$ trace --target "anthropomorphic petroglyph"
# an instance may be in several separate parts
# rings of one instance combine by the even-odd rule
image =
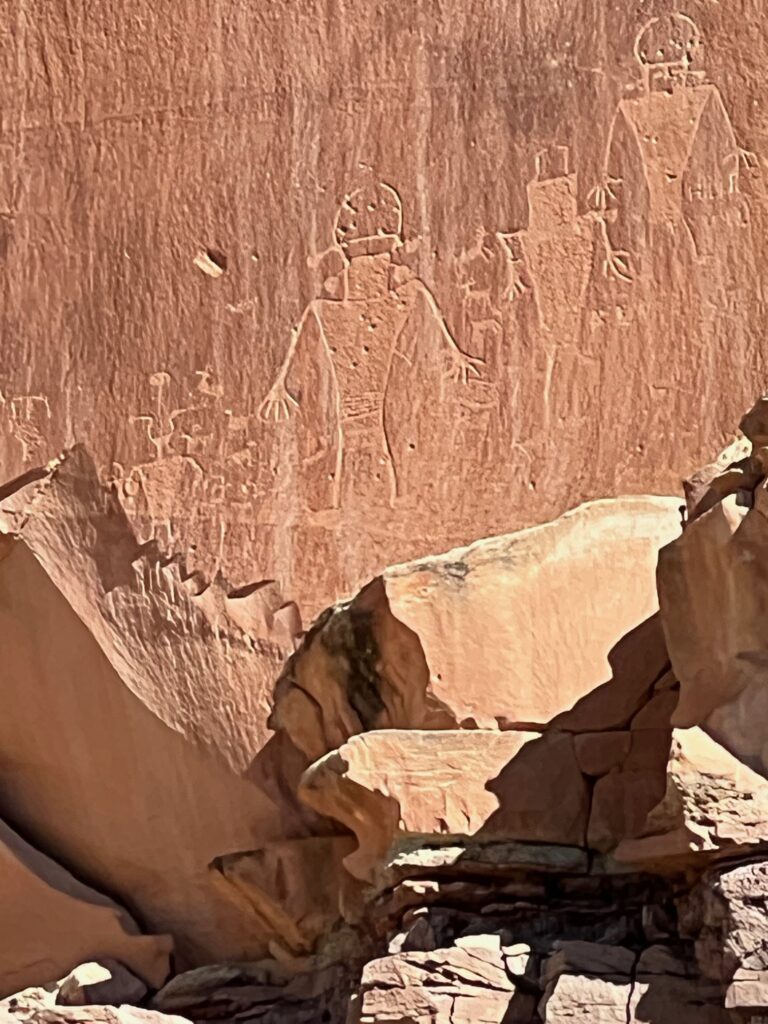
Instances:
[[[728,311],[733,300],[752,307],[754,273],[748,198],[742,191],[744,168],[754,168],[755,158],[740,146],[718,87],[708,80],[703,65],[703,41],[696,23],[684,13],[674,13],[650,19],[636,33],[633,49],[639,79],[616,108],[607,143],[601,184],[590,193],[605,247],[602,268],[595,274],[590,302],[595,322],[591,335],[599,345],[601,393],[635,413],[623,445],[627,466],[642,465],[649,449],[660,459],[671,457],[673,440],[695,450],[699,427],[714,396],[711,389],[729,373],[733,362],[744,367],[754,362],[749,334]]]
[[[13,476],[37,462],[45,461],[54,454],[46,449],[47,441],[46,435],[51,417],[51,409],[48,399],[43,395],[26,395],[6,396],[0,389],[0,467],[7,478]]]
[[[479,228],[471,245],[458,254],[455,264],[456,281],[461,295],[461,335],[471,353],[483,359],[486,379],[482,388],[476,386],[472,404],[459,409],[455,444],[474,455],[474,476],[487,493],[505,493],[530,465],[530,455],[526,446],[526,408],[530,391],[520,385],[535,358],[534,349],[538,327],[538,317],[533,286],[519,236]]]
[[[488,381],[498,381],[504,369],[509,363],[509,348],[513,343],[509,336],[513,311],[512,306],[516,300],[530,292],[530,285],[524,271],[521,251],[515,240],[498,232],[490,232],[480,228],[476,234],[473,244],[459,253],[456,263],[456,279],[461,292],[463,317],[462,336],[470,352],[483,360]]]
[[[309,302],[292,334],[288,350],[274,385],[259,409],[265,420],[284,421],[306,400],[306,380],[295,372],[303,356],[318,373],[322,362],[329,373],[335,437],[320,440],[319,456],[333,449],[331,507],[338,508],[357,503],[391,506],[398,494],[397,470],[393,459],[385,413],[385,401],[395,359],[411,363],[422,343],[431,342],[436,352],[447,359],[449,377],[463,383],[479,375],[480,360],[465,355],[455,342],[429,288],[394,259],[403,244],[401,199],[395,190],[384,183],[356,189],[345,197],[336,219],[334,235],[344,263],[335,294]],[[404,418],[414,413],[405,407],[399,412]]]
[[[656,247],[665,246],[660,236],[676,236],[676,249],[687,246],[694,258],[712,256],[716,242],[709,207],[727,204],[736,211],[741,165],[755,166],[754,156],[738,146],[734,130],[717,86],[706,81],[705,71],[696,66],[701,59],[702,39],[696,24],[687,16],[677,13],[651,19],[638,33],[633,50],[641,72],[641,82],[636,95],[620,101],[610,131],[605,160],[603,181],[591,194],[603,227],[607,272],[628,282],[641,272],[639,265]]]
[[[570,152],[567,146],[553,145],[542,150],[536,155],[534,176],[527,184],[528,220],[526,228],[502,236],[509,250],[510,258],[517,259],[524,269],[518,275],[525,274],[531,288],[537,312],[538,339],[533,356],[534,374],[539,386],[530,390],[536,393],[537,416],[534,432],[547,436],[553,422],[579,416],[578,396],[571,394],[574,373],[582,356],[580,333],[586,293],[592,269],[595,247],[595,217],[590,213],[580,213],[577,204],[577,178],[570,168]]]
[[[527,184],[528,219],[527,228],[501,236],[508,246],[511,260],[521,260],[526,269],[533,288],[542,328],[549,333],[572,336],[577,328],[592,264],[594,248],[594,218],[577,211],[577,175],[569,170],[570,152],[568,147],[558,145],[543,149],[535,157],[535,175]]]

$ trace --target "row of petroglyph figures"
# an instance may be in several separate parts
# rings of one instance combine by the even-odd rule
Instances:
[[[695,66],[702,43],[696,24],[684,14],[673,14],[648,21],[636,38],[635,55],[643,74],[637,92],[619,102],[610,130],[603,169],[603,181],[590,194],[592,210],[582,216],[577,213],[575,177],[569,173],[567,147],[556,146],[542,152],[528,190],[529,216],[526,229],[511,233],[496,232],[506,262],[506,298],[514,301],[534,281],[540,325],[553,334],[570,335],[578,318],[592,269],[595,244],[603,244],[605,273],[632,284],[636,265],[648,267],[655,251],[681,266],[713,253],[722,225],[717,218],[736,209],[741,160],[752,166],[755,159],[740,148],[719,91]],[[332,294],[309,302],[292,333],[278,376],[258,411],[264,420],[286,421],[299,406],[302,387],[299,359],[324,366],[332,381],[335,406],[334,508],[341,507],[354,477],[367,495],[378,488],[383,503],[391,506],[397,496],[397,475],[384,415],[385,401],[394,364],[417,356],[405,328],[415,323],[420,347],[432,346],[447,359],[451,378],[464,383],[484,375],[483,359],[465,354],[455,342],[428,287],[414,275],[403,274],[397,256],[403,245],[401,200],[393,187],[381,183],[357,189],[344,198],[334,226],[334,242],[343,264]]]
[[[636,37],[635,55],[643,74],[637,92],[619,102],[609,133],[601,183],[591,192],[591,209],[582,215],[576,209],[576,187],[566,146],[552,146],[537,157],[535,177],[528,185],[529,215],[525,229],[489,233],[503,265],[501,296],[511,308],[526,291],[534,292],[538,324],[553,337],[571,337],[592,269],[596,245],[604,247],[604,269],[609,276],[632,285],[643,261],[642,245],[653,245],[653,232],[678,239],[693,252],[702,246],[696,230],[697,207],[706,220],[737,194],[741,152],[719,91],[694,67],[702,46],[698,29],[688,16],[676,14],[650,20]],[[278,376],[257,410],[262,420],[273,423],[288,420],[310,395],[310,378],[301,380],[308,367],[332,382],[326,396],[333,405],[329,437],[318,439],[331,453],[332,508],[346,507],[360,499],[391,507],[398,496],[398,469],[385,418],[385,401],[395,368],[409,367],[424,350],[445,359],[449,376],[458,383],[490,382],[496,370],[470,337],[459,336],[475,355],[466,355],[449,329],[430,289],[408,267],[408,244],[403,238],[403,208],[396,188],[380,182],[354,190],[343,198],[333,229],[333,245],[317,262],[336,264],[320,296],[308,304],[293,330]],[[193,457],[195,433],[158,427],[165,419],[159,412],[146,423],[158,460],[186,465]],[[467,308],[482,310],[482,283],[473,280],[476,263],[484,259],[482,239],[460,259]],[[236,475],[243,486],[256,486],[250,475],[257,469],[245,439],[223,461],[243,468]],[[224,447],[242,433],[230,414]],[[625,231],[625,221],[644,224],[645,238]],[[203,446],[206,430],[197,439]]]
[[[695,248],[699,243],[690,227],[691,206],[709,207],[737,193],[741,158],[752,161],[739,147],[719,92],[696,67],[702,50],[698,27],[686,15],[674,14],[650,20],[637,35],[634,52],[642,74],[637,92],[619,102],[610,130],[600,184],[591,193],[591,212],[579,215],[567,148],[557,145],[541,152],[529,190],[529,220],[524,230],[490,232],[503,266],[503,295],[511,306],[529,289],[536,294],[540,325],[554,336],[568,335],[569,307],[578,309],[591,268],[595,244],[604,245],[606,273],[628,284],[636,280],[643,239],[623,232],[622,214],[629,209],[651,234],[654,224],[669,226]],[[380,491],[381,504],[392,505],[398,482],[384,418],[385,398],[394,366],[407,366],[416,356],[412,335],[446,359],[449,376],[459,384],[493,378],[494,368],[456,343],[429,288],[408,268],[401,199],[393,186],[379,183],[351,191],[343,200],[334,225],[333,254],[340,272],[331,277],[322,297],[310,301],[293,330],[283,364],[258,413],[264,421],[287,420],[309,393],[297,379],[306,363],[323,366],[333,383],[334,437],[324,440],[334,452],[332,507],[338,508],[354,498],[347,486],[351,478],[358,479],[360,495]],[[182,420],[202,415],[195,405],[223,401],[198,387],[191,408],[167,415],[163,407],[133,420],[145,428],[153,449],[148,462],[134,471],[116,472],[127,488],[146,490],[155,464],[159,483],[168,484],[168,466],[172,463],[201,478],[209,447],[219,450],[214,462],[234,471],[239,487],[255,488],[256,457],[248,446],[249,420],[226,410],[224,436],[216,442],[207,429],[182,427]],[[43,408],[40,399],[28,410],[14,407],[7,433],[28,459],[35,440],[30,424]],[[473,257],[473,249],[464,254],[465,292],[472,305]],[[168,393],[170,382],[157,378],[157,400]],[[477,353],[471,338],[460,335],[460,340]],[[163,502],[157,495],[148,503],[159,507]]]
[[[646,243],[656,224],[671,232],[677,227],[695,253],[701,244],[691,226],[691,207],[737,194],[741,160],[753,167],[754,157],[739,148],[719,91],[694,65],[701,48],[701,36],[694,22],[684,14],[672,14],[650,20],[637,35],[634,52],[643,74],[638,93],[618,104],[605,155],[603,180],[590,194],[592,211],[580,218],[576,212],[575,185],[568,170],[568,148],[555,145],[537,157],[536,180],[529,185],[529,223],[525,231],[495,233],[507,261],[506,297],[511,300],[526,290],[525,264],[530,274],[538,252],[545,258],[547,235],[569,235],[583,264],[591,263],[594,228],[605,251],[605,272],[629,283],[634,279],[633,261],[644,240],[621,220],[643,218]],[[356,189],[344,198],[334,226],[334,247],[343,264],[331,296],[315,299],[307,306],[292,333],[281,371],[259,409],[263,418],[277,422],[288,419],[300,402],[288,379],[302,347],[327,361],[334,379],[340,433],[348,423],[359,438],[368,433],[360,424],[377,420],[393,359],[407,358],[399,339],[416,308],[421,308],[431,322],[454,379],[465,382],[481,375],[481,360],[464,354],[454,340],[428,287],[398,264],[398,254],[403,246],[401,201],[394,187],[381,183]],[[572,267],[577,301],[584,274]]]

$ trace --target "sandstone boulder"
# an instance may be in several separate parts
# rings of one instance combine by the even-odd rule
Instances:
[[[706,722],[708,729],[747,762],[759,768],[768,764],[764,738],[758,724],[765,707],[765,666],[768,662],[763,626],[768,604],[765,567],[768,562],[768,504],[766,500],[766,476],[768,472],[768,452],[764,435],[766,399],[762,397],[742,420],[741,426],[746,435],[727,448],[713,465],[699,473],[688,490],[689,520],[683,535],[664,548],[659,556],[658,583],[663,624],[673,668],[681,684],[681,697],[674,719],[676,725],[688,727]]]
[[[130,1005],[112,1006],[92,1005],[94,1006],[43,1008],[21,1014],[14,1008],[4,1010],[0,1009],[0,1020],[5,1024],[17,1024],[20,1020],[31,1024],[191,1024],[188,1020],[179,1016],[163,1014],[153,1010],[138,1008]]]
[[[705,977],[727,984],[734,980],[755,980],[753,975],[763,976],[768,970],[768,861],[757,861],[711,868],[678,902],[679,927],[682,935],[695,941],[697,965]]]
[[[438,556],[389,569],[351,601],[329,610],[310,631],[280,681],[272,720],[313,760],[339,747],[352,735],[374,729],[525,728],[544,727],[556,719],[561,727],[584,732],[626,725],[668,662],[663,638],[653,618],[657,608],[654,578],[658,549],[680,533],[678,503],[675,499],[636,497],[583,505],[550,524],[487,540]],[[599,697],[581,711],[579,702],[601,688]]]
[[[655,862],[728,852],[745,854],[768,843],[768,781],[742,763],[699,728],[675,730],[666,773],[666,791],[658,804],[649,811],[644,822],[634,830],[634,838],[623,839],[615,851],[617,860]]]
[[[288,968],[274,961],[266,961],[236,964],[225,963],[199,968],[176,976],[152,999],[152,1007],[164,1013],[180,1013],[196,1021],[203,1020],[229,1022],[233,1020],[256,1020],[263,1024],[310,1024],[314,1021],[344,1020],[349,994],[349,979],[345,966],[307,958],[302,969]],[[355,974],[355,961],[353,957],[349,960],[350,974]]]
[[[373,1021],[384,1024],[470,1024],[481,1020],[485,1024],[514,1024],[532,1019],[536,999],[528,992],[518,989],[507,970],[501,948],[491,949],[478,937],[476,944],[424,952],[403,953],[374,960],[365,966],[354,1008],[354,1019],[363,1022]]]
[[[743,1011],[768,1010],[768,972],[761,972],[738,969],[728,988],[725,999],[725,1008]]]
[[[688,526],[682,536],[662,550],[659,557],[658,583],[663,622],[674,672],[682,685],[680,700],[674,723],[685,728],[704,722],[713,711],[736,698],[748,684],[763,682],[765,653],[762,625],[768,604],[765,567],[768,556],[768,518],[732,493]]]
[[[109,899],[79,881],[55,862],[32,847],[6,825],[0,821],[0,997],[59,978],[88,958],[96,956],[113,958],[126,965],[147,984],[157,988],[167,977],[172,943],[168,936],[143,936],[128,913]],[[146,991],[146,987],[134,977],[136,984]]]
[[[90,962],[79,965],[65,978],[60,981],[56,998],[57,1005],[65,1006],[115,1005],[124,1004],[138,1005],[148,993],[148,988],[135,975],[119,962],[103,957],[99,962]]]
[[[458,837],[474,837],[485,841],[508,840],[579,845],[584,844],[589,794],[575,757],[573,736],[560,733],[540,734],[470,730],[434,731],[382,730],[359,735],[306,770],[299,793],[311,807],[348,827],[357,837],[358,849],[345,860],[347,868],[358,878],[372,880],[396,843],[417,836],[427,845],[436,841],[445,844]]]
[[[639,954],[623,948],[584,942],[558,942],[559,950],[544,963],[541,977],[545,990],[539,1008],[540,1019],[546,1024],[564,1024],[582,1020],[586,1024],[647,1024],[650,1020],[656,1024],[727,1024],[731,1019],[723,1004],[723,994],[719,986],[694,977],[685,963],[663,948],[652,947]]]

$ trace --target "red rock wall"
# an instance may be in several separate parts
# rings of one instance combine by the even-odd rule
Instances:
[[[379,4],[368,0],[242,4],[233,0],[25,3],[0,2],[0,257],[3,261],[0,384],[0,474],[6,479],[76,441],[84,442],[146,536],[153,533],[209,574],[221,567],[235,584],[271,575],[311,613],[388,563],[546,519],[588,497],[676,488],[678,475],[710,456],[765,380],[763,270],[768,117],[763,99],[767,26],[758,0],[691,0],[681,17],[659,0],[637,5],[567,0]]]

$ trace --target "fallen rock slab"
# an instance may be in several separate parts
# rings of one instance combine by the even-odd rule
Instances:
[[[579,507],[551,523],[389,569],[348,602],[328,610],[310,631],[279,681],[272,726],[286,731],[310,760],[316,760],[359,732],[385,729],[542,728],[557,719],[559,727],[580,732],[622,727],[628,722],[668,663],[663,634],[653,618],[658,608],[654,579],[658,550],[680,534],[679,502],[672,498],[637,497],[595,502]],[[579,703],[600,688],[600,697],[579,714]]]
[[[468,1024],[478,1021],[489,1024],[529,1019],[535,1008],[535,1000],[528,993],[518,992],[505,965],[504,957],[499,945],[493,950],[479,936],[474,947],[470,944],[427,952],[400,953],[370,961],[364,968],[354,1007],[355,1020],[388,1024],[402,1024],[405,1020],[417,1024]],[[525,1003],[525,1014],[520,1004]]]
[[[699,728],[674,731],[666,777],[666,792],[635,833],[635,838],[627,838],[619,844],[614,853],[617,861],[655,863],[724,853],[747,854],[768,845],[768,781],[745,765]]]
[[[768,861],[763,859],[742,864],[711,867],[678,903],[679,928],[682,935],[694,941],[698,968],[705,977],[726,985],[746,971],[763,976],[768,972]]]
[[[448,731],[383,730],[358,735],[308,769],[301,782],[300,795],[313,809],[347,826],[357,837],[358,849],[344,860],[347,868],[356,878],[373,880],[395,843],[417,835],[427,842],[440,838],[448,844],[455,837],[482,837],[484,841],[512,840],[580,846],[584,844],[588,807],[588,788],[577,764],[572,735],[468,730]]]

